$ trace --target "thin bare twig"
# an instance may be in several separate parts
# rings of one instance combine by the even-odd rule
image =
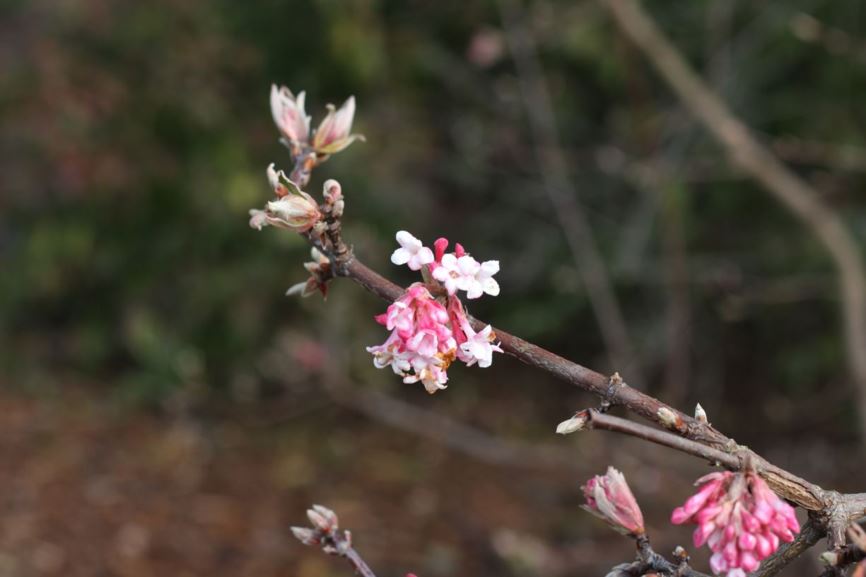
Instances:
[[[857,400],[862,439],[866,439],[866,357],[863,353],[866,349],[866,273],[857,244],[839,216],[822,201],[818,192],[784,166],[748,129],[709,88],[689,66],[683,57],[636,0],[601,0],[623,32],[638,46],[675,93],[725,150],[732,164],[751,176],[801,220],[825,247],[832,258],[839,274],[842,310],[849,367],[857,387]]]
[[[306,513],[313,527],[292,527],[291,530],[294,536],[305,545],[320,547],[326,554],[339,556],[347,560],[356,574],[362,577],[377,577],[360,555],[353,547],[351,533],[347,530],[339,530],[337,515],[331,510],[320,505],[314,505]]]
[[[734,441],[712,427],[693,418],[632,387],[621,381],[598,373],[499,329],[494,329],[504,351],[527,364],[543,370],[597,396],[612,405],[622,405],[633,413],[648,419],[676,432],[686,438],[726,452],[742,450]],[[783,497],[808,510],[820,511],[827,507],[826,491],[790,473],[770,464],[755,453],[754,460],[762,465],[762,475],[771,487]],[[403,295],[404,289],[392,283],[367,267],[355,257],[347,262],[335,264],[334,269],[339,275],[349,277],[383,299],[393,301]],[[480,330],[488,324],[472,318],[473,326]]]

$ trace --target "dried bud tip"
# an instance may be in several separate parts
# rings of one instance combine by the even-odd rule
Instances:
[[[589,420],[589,417],[586,411],[580,411],[571,418],[558,424],[556,431],[557,434],[565,435],[584,430]]]
[[[838,563],[838,553],[831,551],[826,551],[819,556],[820,561],[826,566],[831,567],[835,567]]]
[[[678,431],[682,429],[683,425],[682,419],[673,411],[665,406],[657,410],[657,415],[662,425],[669,429]]]
[[[299,527],[291,527],[291,530],[294,536],[302,543],[309,546],[318,544],[318,539],[314,530],[309,528]]]
[[[697,421],[708,425],[708,419],[707,414],[703,407],[702,407],[700,403],[697,403],[695,408],[694,417]]]
[[[673,557],[681,561],[687,562],[689,560],[689,556],[686,550],[681,546],[676,546],[673,552]]]

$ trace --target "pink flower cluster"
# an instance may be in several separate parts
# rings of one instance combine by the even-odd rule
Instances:
[[[777,550],[781,541],[791,542],[800,529],[793,508],[774,493],[759,476],[752,472],[740,473],[718,472],[704,476],[696,482],[703,486],[681,506],[673,511],[671,519],[673,524],[693,523],[698,525],[693,534],[694,546],[699,547],[706,543],[713,552],[709,563],[714,574],[729,577],[742,577],[758,568],[761,561]]]
[[[436,254],[407,231],[399,231],[396,237],[400,247],[392,254],[392,262],[399,265],[406,264],[410,269],[423,272],[441,281],[447,295],[436,299],[424,283],[415,283],[382,314],[375,319],[392,332],[383,344],[366,348],[374,356],[374,365],[378,368],[389,367],[407,383],[421,382],[430,394],[447,387],[447,369],[456,358],[469,366],[489,367],[492,363],[493,352],[502,352],[500,347],[494,343],[495,335],[489,325],[477,333],[472,327],[460,301],[456,294],[457,290],[466,290],[468,298],[476,298],[484,293],[498,294],[499,288],[492,276],[499,268],[498,261],[477,262],[457,243],[455,253],[445,254],[449,241],[441,238],[435,242]]]

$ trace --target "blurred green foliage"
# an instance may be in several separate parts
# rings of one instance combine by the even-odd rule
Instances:
[[[313,176],[313,193],[328,176],[340,179],[348,201],[347,235],[363,258],[398,280],[410,278],[387,263],[394,231],[403,227],[428,241],[442,234],[464,242],[477,256],[502,260],[502,298],[475,306],[472,312],[594,367],[609,369],[591,309],[540,180],[520,91],[494,2],[453,3],[393,0],[215,1],[34,0],[3,3],[0,21],[0,171],[3,190],[0,199],[0,367],[11,383],[42,388],[67,380],[97,383],[129,400],[160,401],[182,389],[234,391],[244,383],[279,379],[260,369],[289,326],[314,338],[328,307],[283,298],[283,289],[303,279],[304,243],[281,231],[252,232],[246,225],[247,211],[268,199],[264,167],[289,163],[271,122],[267,98],[271,81],[306,91],[315,123],[327,103],[358,96],[357,129],[368,138],[327,163]],[[687,355],[692,366],[686,400],[740,403],[738,411],[764,419],[775,398],[811,399],[833,388],[831,415],[844,415],[833,434],[849,437],[854,431],[833,267],[815,238],[760,188],[727,167],[724,157],[593,2],[546,1],[527,4],[527,21],[537,39],[580,201],[590,216],[647,372],[647,387],[664,390],[665,366],[672,355]],[[812,181],[861,238],[866,215],[862,191],[866,169],[866,75],[863,7],[856,1],[644,3],[691,61],[742,118],[802,176]],[[665,191],[671,191],[683,230],[692,336],[687,351],[670,351],[665,326],[670,298],[663,233],[673,213],[663,207]],[[361,345],[381,337],[368,318],[381,307],[356,288],[340,282],[332,288],[353,339],[353,360],[366,367]],[[639,168],[657,175],[654,186],[638,188],[627,175]],[[807,429],[800,413],[792,412],[781,432]],[[748,434],[751,420],[720,414]],[[848,41],[833,43],[831,29],[845,30]]]

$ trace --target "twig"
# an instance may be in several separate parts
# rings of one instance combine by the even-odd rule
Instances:
[[[499,329],[494,329],[504,351],[529,365],[543,370],[574,385],[616,405],[623,406],[636,415],[642,416],[667,428],[671,428],[669,422],[660,415],[670,415],[674,418],[673,429],[683,437],[729,453],[740,449],[735,442],[707,424],[699,422],[654,398],[631,387],[623,382],[612,388],[610,378],[580,365]],[[821,511],[827,506],[826,491],[786,471],[772,465],[754,454],[755,462],[761,464],[762,475],[771,487],[781,496],[808,510]],[[335,270],[339,275],[351,278],[382,299],[393,301],[403,294],[405,290],[382,277],[364,265],[355,257],[347,262],[335,265]],[[483,322],[472,319],[473,324],[479,331],[487,324]]]
[[[673,555],[677,559],[676,563],[669,561],[653,550],[647,537],[643,536],[637,539],[637,560],[633,563],[616,566],[609,576],[626,576],[641,577],[647,574],[656,573],[672,577],[710,577],[688,566],[689,558],[683,549],[678,546]]]
[[[763,561],[758,571],[754,573],[752,577],[770,577],[777,574],[791,562],[817,543],[825,534],[814,518],[810,517],[792,542],[783,544],[774,554]]]
[[[582,278],[612,364],[622,370],[627,366],[638,382],[643,380],[640,360],[636,354],[626,323],[612,287],[608,272],[593,235],[590,221],[578,199],[576,189],[572,181],[561,145],[550,96],[532,36],[524,22],[526,17],[514,0],[498,0],[507,43],[514,60],[529,122],[531,134],[545,189],[553,207],[578,271]]]
[[[857,389],[858,412],[862,438],[866,440],[866,357],[863,353],[866,348],[866,273],[857,244],[840,217],[821,200],[818,192],[778,161],[773,154],[754,137],[749,130],[708,87],[688,65],[685,60],[636,0],[601,0],[623,32],[642,50],[648,59],[677,95],[726,151],[732,163],[757,181],[800,219],[824,245],[835,263],[840,279],[841,301],[848,361]]]
[[[351,534],[348,530],[339,531],[337,515],[331,510],[320,505],[314,505],[306,513],[313,527],[291,527],[292,532],[296,538],[304,544],[310,546],[319,546],[326,554],[339,556],[345,558],[353,568],[354,572],[362,577],[377,577],[356,550],[352,546]]]
[[[585,428],[605,430],[624,434],[683,452],[732,469],[737,469],[741,467],[741,460],[737,455],[722,451],[662,430],[657,429],[592,409],[588,409],[577,414],[586,418]]]

